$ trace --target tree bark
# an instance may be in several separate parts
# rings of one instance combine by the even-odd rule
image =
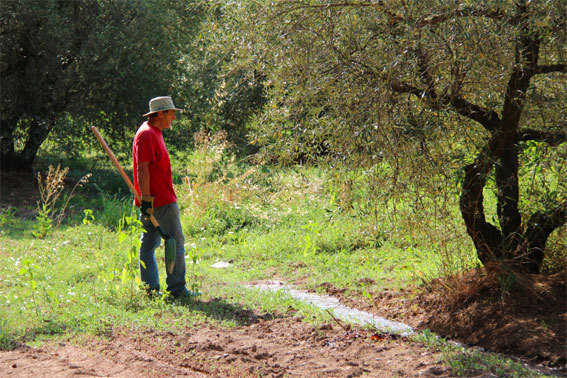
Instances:
[[[17,157],[14,146],[14,140],[13,133],[15,124],[13,120],[2,119],[0,123],[1,123],[0,132],[0,164],[1,170],[6,171],[12,171],[17,169]]]
[[[502,236],[499,230],[494,226],[486,221],[483,202],[484,202],[483,190],[486,183],[486,179],[494,164],[489,160],[487,148],[479,154],[474,163],[464,167],[465,175],[460,200],[460,209],[467,231],[475,246],[479,260],[484,264],[494,261],[498,254],[498,249],[502,242]]]
[[[521,240],[521,215],[518,209],[519,195],[519,187],[518,172],[519,168],[518,153],[517,145],[513,144],[504,150],[495,167],[495,177],[497,188],[497,215],[499,220],[503,241],[502,249],[503,253],[503,258],[512,259],[517,250],[519,244]]]
[[[526,257],[524,260],[523,269],[531,273],[539,273],[543,262],[546,242],[552,232],[556,229],[567,223],[567,200],[560,205],[553,209],[543,212],[537,212],[530,217],[525,234],[526,240],[524,244],[527,250]]]

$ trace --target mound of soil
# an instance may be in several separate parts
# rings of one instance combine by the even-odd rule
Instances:
[[[441,336],[471,346],[478,346],[490,351],[523,358],[539,364],[565,369],[567,360],[567,290],[565,274],[545,275],[527,275],[492,269],[468,272],[461,275],[442,280],[436,279],[427,286],[418,290],[386,291],[374,294],[374,306],[368,310],[381,316],[402,321],[420,330],[428,329]]]
[[[534,361],[557,366],[565,365],[567,361],[567,291],[565,275],[528,275],[492,270],[488,272],[473,272],[457,277],[452,277],[444,282],[440,280],[434,281],[429,292],[422,293],[416,301],[432,315],[424,321],[421,327],[471,345],[477,345],[490,350],[528,358]]]

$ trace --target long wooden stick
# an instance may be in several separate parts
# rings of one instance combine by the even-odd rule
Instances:
[[[93,125],[91,129],[103,147],[110,158],[129,187],[131,191],[139,202],[141,203],[141,198],[130,179],[124,170],[111,150],[95,126]],[[162,233],[162,231],[157,220],[152,213],[149,217],[152,224]]]
[[[92,126],[91,129],[107,153],[114,164],[136,198],[141,203],[141,199],[135,188],[133,184],[126,173],[123,169],[115,156],[97,129],[96,126]]]

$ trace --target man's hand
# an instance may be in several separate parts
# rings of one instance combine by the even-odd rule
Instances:
[[[142,214],[149,218],[153,213],[153,205],[154,197],[152,196],[142,196],[140,209]]]

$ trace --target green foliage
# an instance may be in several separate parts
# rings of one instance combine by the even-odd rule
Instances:
[[[208,236],[218,236],[228,233],[236,232],[245,227],[252,227],[259,223],[253,212],[248,208],[241,205],[248,180],[254,169],[243,172],[236,163],[230,144],[227,139],[227,133],[222,131],[213,135],[203,132],[195,134],[196,148],[188,157],[184,168],[187,174],[178,193],[181,205],[187,209],[185,211],[194,214],[184,223],[189,235],[202,234]]]
[[[14,336],[10,333],[6,318],[2,318],[1,320],[0,318],[0,350],[9,350],[13,349],[17,345],[15,341]]]
[[[208,205],[204,215],[198,220],[189,225],[188,234],[193,235],[202,234],[206,236],[224,235],[224,234],[237,231],[245,227],[253,227],[257,221],[253,215],[248,210],[226,202],[218,201]]]
[[[118,151],[126,151],[130,148],[132,134],[147,108],[148,99],[159,95],[170,94],[175,97],[179,85],[184,82],[182,70],[186,69],[183,57],[187,52],[202,13],[197,4],[189,5],[183,0],[120,1],[77,0],[71,2],[12,0],[4,3],[0,9],[2,85],[2,165],[8,167],[30,168],[41,145],[51,133],[52,151],[72,156],[97,143],[89,132],[89,125],[94,122]]]
[[[8,208],[1,208],[0,211],[0,228],[3,228],[9,224],[15,222],[16,218],[15,215],[16,211],[15,208],[11,207],[6,207]]]
[[[85,209],[84,212],[84,217],[82,223],[85,225],[90,225],[95,219],[92,210],[88,209]]]
[[[186,137],[196,131],[204,131],[214,134],[223,130],[230,141],[242,150],[250,150],[246,137],[247,131],[247,123],[254,113],[259,110],[266,100],[263,75],[251,66],[239,65],[235,59],[237,46],[242,37],[236,27],[240,21],[235,12],[235,8],[240,8],[239,4],[216,1],[198,1],[194,3],[194,12],[201,15],[200,23],[193,24],[197,30],[196,37],[189,42],[188,49],[183,58],[184,68],[183,78],[176,88],[185,111],[179,126],[173,128],[168,144],[176,151],[186,151],[189,142]]]
[[[52,229],[53,221],[50,216],[50,207],[48,209],[44,203],[39,211],[36,217],[37,223],[34,228],[33,235],[38,238],[44,238],[50,235]]]
[[[474,4],[458,4],[427,1],[400,6],[393,1],[375,5],[321,1],[265,2],[233,6],[242,25],[235,25],[245,37],[240,40],[235,66],[247,65],[259,71],[269,85],[268,100],[251,125],[252,142],[260,147],[264,161],[288,163],[328,163],[340,171],[362,168],[378,181],[369,192],[372,203],[378,203],[386,192],[404,202],[411,196],[441,197],[449,201],[459,200],[463,219],[482,262],[513,257],[519,265],[526,264],[533,272],[540,269],[535,245],[545,244],[550,232],[541,230],[537,237],[530,217],[539,211],[548,219],[557,212],[552,229],[565,225],[565,201],[567,191],[564,186],[567,160],[560,143],[566,140],[565,127],[566,77],[564,20],[559,10],[564,8],[563,1],[509,3],[488,0]],[[491,184],[498,202],[477,200]],[[523,154],[518,155],[517,144],[520,140],[528,143]],[[460,184],[461,197],[454,196],[454,183]],[[386,166],[389,176],[374,173]]]
[[[141,246],[140,235],[144,230],[141,222],[137,219],[133,217],[128,217],[124,216],[120,223],[118,233],[120,243],[123,243],[127,238],[129,246],[127,253],[127,258],[121,271],[120,278],[122,285],[129,288],[130,299],[135,297],[135,288],[141,285],[141,280],[139,276],[139,267],[140,265],[145,268],[144,263],[138,259],[138,252]]]

